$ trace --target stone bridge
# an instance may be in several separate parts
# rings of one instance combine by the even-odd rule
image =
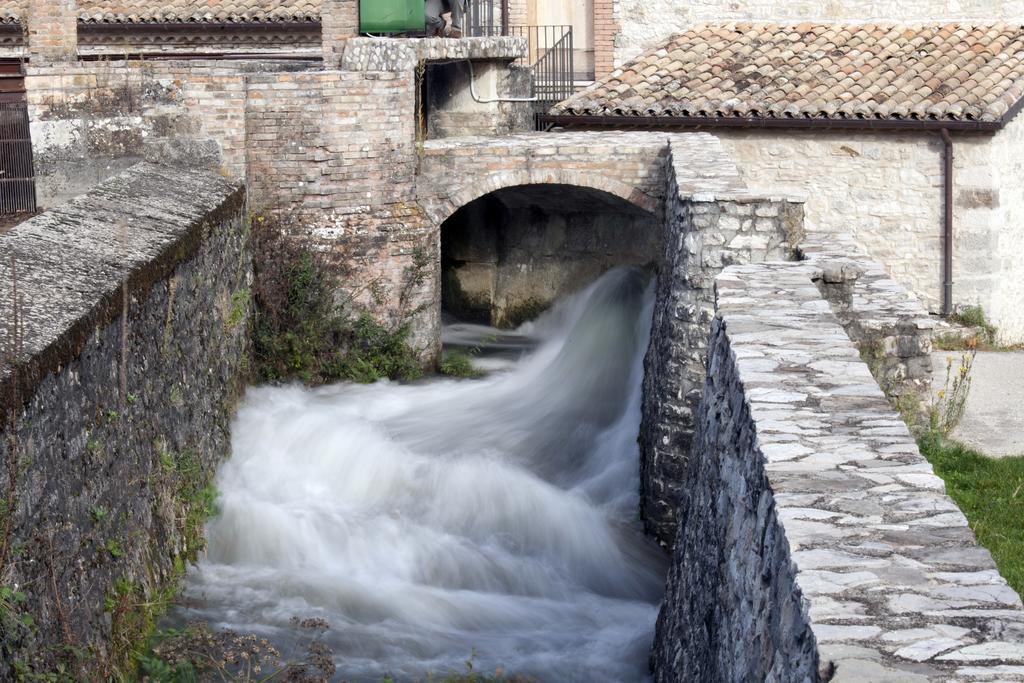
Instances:
[[[688,176],[680,181],[689,192],[713,192],[741,187],[738,171],[716,137],[706,134],[672,134],[637,132],[592,133],[578,132],[562,134],[534,133],[502,137],[453,138],[430,141],[424,144],[417,189],[418,197],[431,220],[439,225],[459,208],[488,193],[507,188],[526,185],[563,185],[589,188],[611,194],[653,214],[660,214],[665,194],[666,162],[670,142],[681,157],[685,158]]]
[[[444,287],[459,278],[455,287],[469,297],[487,298],[481,307],[491,306],[493,315],[482,322],[514,324],[524,318],[514,311],[517,304],[533,310],[580,286],[611,265],[652,263],[658,258],[670,175],[676,192],[689,196],[717,196],[742,190],[739,173],[715,137],[706,134],[616,133],[580,133],[564,134],[533,133],[502,137],[447,138],[424,143],[415,183],[416,200],[423,213],[424,248],[440,263],[465,254],[473,263],[455,275],[447,270],[426,282],[421,301],[431,302],[430,311],[440,311]],[[489,225],[483,237],[479,227],[455,226],[449,230],[468,232],[471,243],[451,247],[441,233],[458,211],[489,195],[503,198],[503,208],[524,212],[520,220],[486,221],[478,214],[471,220]],[[569,215],[569,219],[556,219],[555,232],[577,229],[560,242],[537,244],[538,221],[555,214]],[[436,348],[439,330],[437,315],[427,314],[421,343]],[[606,226],[601,215],[616,214],[619,222]],[[447,297],[444,307],[467,314]],[[667,162],[671,152],[678,161],[670,174]],[[523,253],[547,250],[546,258]],[[505,241],[498,247],[488,240]]]

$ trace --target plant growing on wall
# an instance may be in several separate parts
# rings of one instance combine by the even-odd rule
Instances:
[[[365,311],[354,310],[337,300],[334,280],[323,255],[288,238],[279,222],[258,215],[252,220],[257,278],[253,289],[257,309],[254,346],[255,373],[261,381],[276,382],[298,379],[308,384],[319,384],[341,380],[372,382],[382,378],[408,380],[420,377],[421,369],[417,354],[409,342],[410,329],[408,319],[416,311],[408,311],[395,323],[381,322]],[[419,259],[414,259],[414,264],[407,270],[399,299],[404,304],[410,299],[406,293],[423,277]],[[372,292],[374,282],[366,285]]]

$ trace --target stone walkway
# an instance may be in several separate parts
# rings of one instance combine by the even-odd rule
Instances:
[[[1024,352],[978,352],[972,371],[972,385],[963,419],[952,435],[955,439],[984,454],[993,457],[1024,456]],[[953,372],[959,367],[961,352],[951,351],[936,351],[933,355],[934,376],[933,389],[937,392],[945,385],[947,358],[953,356]]]

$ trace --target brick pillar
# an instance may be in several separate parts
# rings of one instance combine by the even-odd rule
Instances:
[[[594,44],[595,78],[599,79],[613,71],[614,67],[614,55],[615,39],[619,31],[619,27],[614,15],[616,0],[594,0]]]
[[[37,63],[47,63],[57,61],[77,59],[77,9],[75,0],[29,0],[28,4],[27,27],[30,59]]]
[[[530,21],[526,0],[509,0],[509,9],[510,25],[515,26],[520,26],[527,25],[531,23],[536,23]],[[497,3],[497,7],[500,7],[500,3]]]
[[[358,35],[359,25],[359,19],[358,0],[323,0],[321,10],[322,40],[324,64],[325,68],[337,68],[340,64],[341,59],[347,39]]]

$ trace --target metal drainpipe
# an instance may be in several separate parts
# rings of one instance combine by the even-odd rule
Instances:
[[[953,214],[954,186],[954,154],[953,141],[948,129],[943,128],[940,132],[944,148],[944,202],[943,275],[943,293],[942,314],[947,317],[953,313],[953,232],[954,218]]]

